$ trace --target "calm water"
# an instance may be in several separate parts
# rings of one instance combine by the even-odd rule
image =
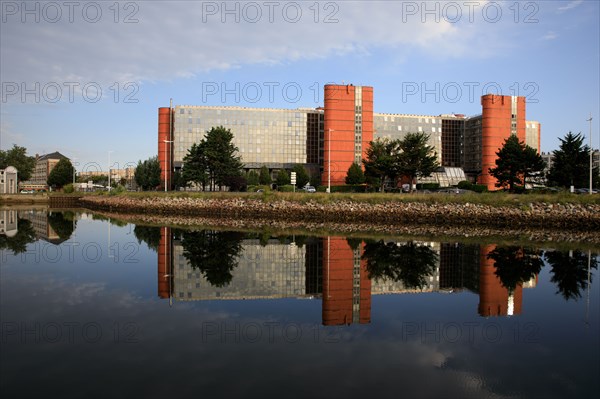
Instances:
[[[209,230],[138,226],[83,213],[0,211],[4,230],[0,235],[1,260],[0,299],[0,392],[8,397],[291,397],[513,397],[592,397],[600,393],[599,297],[596,254],[577,248],[533,248],[526,242],[498,245],[430,241],[365,240],[335,236],[315,237]]]

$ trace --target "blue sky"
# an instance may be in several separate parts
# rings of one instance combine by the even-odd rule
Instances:
[[[162,1],[28,2],[25,10],[22,2],[2,1],[0,10],[1,150],[16,144],[27,147],[30,154],[58,151],[73,159],[80,169],[94,162],[105,170],[110,152],[112,167],[122,167],[157,154],[157,107],[168,106],[171,97],[176,105],[229,105],[284,108],[315,107],[323,104],[323,85],[331,82],[374,86],[375,112],[435,115],[446,113],[479,114],[481,95],[490,92],[527,96],[527,119],[542,123],[542,151],[553,151],[568,131],[583,132],[588,141],[590,111],[593,118],[593,148],[599,148],[600,100],[600,3],[596,1],[439,1],[227,2]]]

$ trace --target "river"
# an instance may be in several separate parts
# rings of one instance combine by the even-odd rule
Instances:
[[[0,209],[3,230],[0,234],[0,392],[11,397],[198,397],[362,397],[528,397],[595,397],[600,391],[598,249],[585,243],[555,243],[451,241],[408,237],[312,235],[281,231],[232,231],[215,227],[144,226],[112,219],[87,211],[6,210]]]

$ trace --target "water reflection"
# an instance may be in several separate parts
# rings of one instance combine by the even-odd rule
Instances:
[[[0,390],[12,397],[60,396],[125,397],[205,394],[210,397],[282,397],[287,393],[305,397],[397,397],[399,392],[411,397],[596,397],[598,392],[598,288],[589,286],[598,264],[593,252],[534,249],[524,243],[514,246],[392,238],[372,240],[334,236],[300,236],[267,231],[230,233],[204,227],[185,230],[162,227],[136,226],[86,213],[75,214],[72,234],[68,216],[31,215],[27,212],[1,212],[0,252],[1,340]],[[47,240],[63,239],[71,233],[69,241],[57,245]],[[52,372],[35,373],[38,364]]]
[[[322,321],[323,325],[365,324],[371,322],[371,299],[373,295],[396,293],[456,292],[469,291],[479,295],[478,314],[483,317],[520,315],[523,307],[523,289],[536,287],[544,256],[552,268],[552,279],[565,299],[580,297],[589,276],[585,254],[577,251],[543,251],[521,246],[505,246],[433,242],[349,239],[342,237],[302,237],[301,245],[296,244],[295,237],[273,237],[266,233],[237,233],[206,230],[196,231],[183,231],[166,227],[155,227],[151,237],[160,236],[158,248],[158,285],[159,297],[178,301],[227,299],[322,298]],[[594,258],[590,269],[597,269],[597,262]]]

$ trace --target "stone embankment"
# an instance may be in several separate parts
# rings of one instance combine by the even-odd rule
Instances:
[[[362,225],[368,229],[378,230],[375,226],[417,226],[422,225],[445,226],[455,228],[475,227],[479,228],[508,229],[514,231],[536,229],[586,232],[596,234],[600,231],[600,204],[562,204],[532,203],[522,207],[494,206],[478,204],[403,202],[389,202],[377,204],[344,200],[321,203],[311,200],[304,203],[282,200],[265,201],[261,198],[222,198],[158,197],[141,198],[114,196],[94,196],[81,198],[80,203],[86,208],[117,213],[126,213],[175,217],[194,217],[245,220],[262,220],[298,224],[343,224]]]

